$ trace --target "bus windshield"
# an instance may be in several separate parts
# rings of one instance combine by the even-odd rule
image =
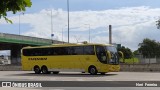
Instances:
[[[109,63],[112,64],[119,64],[119,57],[117,51],[117,49],[113,46],[106,46],[106,50],[109,51],[110,51],[111,55],[111,60],[109,60]]]
[[[107,64],[108,62],[105,49],[103,46],[96,46],[96,52],[98,60],[102,63]]]
[[[117,49],[113,46],[106,46],[106,49],[111,52],[113,53],[117,53]]]

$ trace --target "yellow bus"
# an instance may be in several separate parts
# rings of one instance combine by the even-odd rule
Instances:
[[[104,74],[108,72],[115,71],[119,71],[120,68],[119,63],[119,57],[115,47],[111,45],[97,44],[59,44],[55,45],[46,46],[30,47],[24,47],[22,50],[22,70],[24,70],[28,71],[33,70],[36,74],[40,74],[41,73],[46,74],[52,72],[54,73],[52,74],[58,74],[59,72],[70,71],[84,72],[88,72],[93,75],[97,74],[98,73]]]

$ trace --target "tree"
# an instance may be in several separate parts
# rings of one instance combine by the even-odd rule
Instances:
[[[156,21],[157,29],[160,29],[160,19]]]
[[[134,57],[136,55],[139,55],[139,51],[137,50],[136,49],[133,53]]]
[[[1,0],[0,3],[0,19],[3,18],[8,22],[12,23],[12,21],[7,18],[7,12],[11,12],[10,11],[14,13],[12,14],[16,14],[18,12],[27,10],[26,9],[26,7],[31,7],[32,4],[30,0]]]
[[[147,38],[145,39],[144,39],[142,43],[139,44],[140,48],[138,49],[141,54],[142,52],[143,57],[149,57],[149,58],[157,56],[159,57],[160,45],[159,43],[154,40],[151,40]]]
[[[128,59],[133,57],[133,55],[131,49],[127,48],[123,46],[122,47],[118,49],[118,51],[122,51],[124,55],[124,59]]]

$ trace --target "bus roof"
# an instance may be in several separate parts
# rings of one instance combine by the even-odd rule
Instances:
[[[114,46],[110,44],[100,44],[90,43],[84,44],[70,43],[65,43],[63,44],[55,44],[43,46],[37,46],[33,47],[29,46],[23,48],[23,49],[32,48],[41,48],[54,47],[59,47],[72,46],[85,46],[92,45],[96,45],[109,46]]]

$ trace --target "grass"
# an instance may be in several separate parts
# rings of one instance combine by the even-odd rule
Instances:
[[[125,59],[125,63],[129,64],[138,63],[139,63],[139,59],[134,57],[134,58],[129,59]],[[122,58],[121,60],[120,58],[120,62],[123,62]]]

